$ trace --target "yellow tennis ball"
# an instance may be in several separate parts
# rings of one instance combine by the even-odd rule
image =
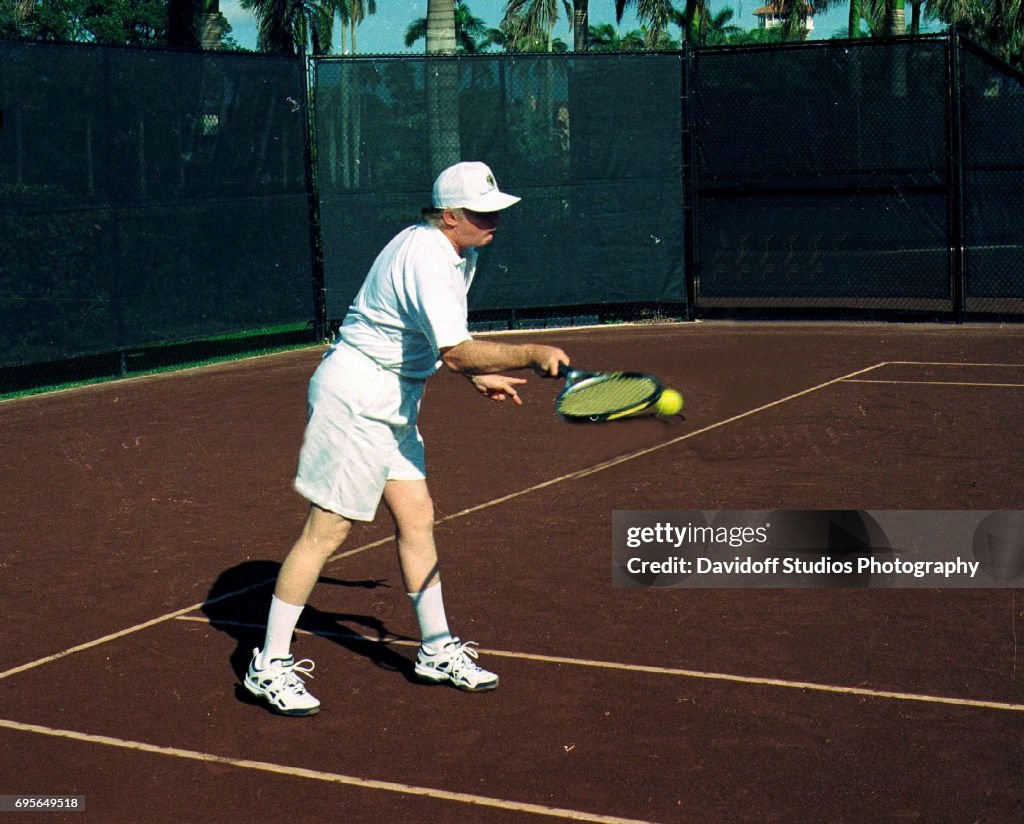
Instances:
[[[666,417],[675,415],[679,413],[683,407],[684,403],[683,396],[677,391],[671,388],[666,388],[662,393],[655,405],[657,415]]]

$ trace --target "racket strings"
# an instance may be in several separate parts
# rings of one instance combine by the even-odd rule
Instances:
[[[578,417],[605,414],[641,405],[652,400],[658,389],[657,385],[651,378],[623,376],[610,378],[594,382],[585,382],[573,387],[562,396],[558,406],[558,411],[566,415]]]

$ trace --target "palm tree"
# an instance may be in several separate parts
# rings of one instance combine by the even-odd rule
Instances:
[[[872,37],[883,37],[893,33],[890,29],[891,21],[891,10],[892,0],[857,0],[861,19],[866,24],[868,33]]]
[[[591,51],[631,51],[642,50],[645,46],[643,33],[635,30],[629,32],[624,35],[620,35],[617,29],[608,22],[597,26],[591,26],[589,30],[589,42]]]
[[[807,39],[807,19],[809,15],[824,11],[831,5],[831,0],[779,0],[782,4],[782,10],[785,14],[781,26],[781,36],[784,41],[794,41]],[[902,7],[903,0],[885,0],[885,2],[899,2]]]
[[[706,37],[706,26],[709,15],[706,0],[687,0],[682,11],[672,7],[670,17],[680,27],[683,41],[693,46],[704,44]]]
[[[671,0],[615,0],[616,23],[620,23],[626,7],[635,6],[637,19],[643,24],[646,35],[645,40],[647,45],[652,47],[657,43],[662,32],[666,30],[672,18],[673,9]],[[687,8],[694,7],[693,16],[697,16],[696,7],[705,5],[706,0],[687,0]]]
[[[861,37],[861,19],[863,15],[862,0],[850,0],[847,36],[851,39],[855,39]]]
[[[553,31],[558,19],[558,10],[559,0],[508,0],[502,22],[502,28],[513,43],[525,43],[536,41],[546,43],[546,51],[554,51],[554,42]],[[560,0],[568,18],[573,19],[573,6],[566,0]]]
[[[35,5],[35,0],[13,0],[13,3],[5,3],[4,6],[10,9],[5,9],[9,14],[9,25],[11,28],[11,35],[16,36],[22,34],[22,27],[27,23],[31,22],[30,18],[34,17]],[[57,39],[62,39],[71,40],[71,36],[66,36]],[[70,28],[65,21],[60,21],[65,27]]]
[[[327,0],[241,0],[241,7],[252,11],[258,23],[258,48],[262,51],[297,55],[303,57],[311,50],[315,55],[330,52],[332,37],[334,6]]]
[[[572,22],[573,44],[574,50],[578,52],[589,51],[589,0],[576,0],[573,4]]]
[[[1004,0],[1000,2],[986,2],[982,0],[931,0],[930,7],[941,20],[968,34],[1003,60],[1019,69],[1024,69],[1024,3],[1020,0]]]
[[[924,0],[910,0],[912,11],[910,34],[915,37],[920,35],[920,27],[922,12],[922,7],[924,4]]]
[[[427,54],[450,54],[457,52],[457,42],[455,30],[455,23],[454,0],[427,0],[427,25],[425,39],[425,49]]]
[[[456,0],[454,7],[454,18],[456,49],[459,53],[478,53],[488,46],[492,42],[491,35],[483,20],[473,15],[468,5],[462,0]],[[414,20],[406,30],[404,42],[407,47],[411,47],[416,41],[426,38],[428,26],[427,17]]]
[[[515,38],[503,27],[487,29],[485,39],[478,44],[479,48],[483,49],[492,45],[511,53],[547,52],[549,48],[548,38],[544,36],[540,38],[531,38],[522,36]],[[555,37],[550,44],[550,51],[556,53],[565,53],[569,50],[567,44],[559,37]]]
[[[741,27],[730,23],[734,16],[733,9],[727,7],[720,11],[707,22],[707,27],[702,41],[703,45],[724,45],[743,32]]]
[[[461,159],[459,104],[459,67],[451,61],[440,61],[429,69],[426,78],[428,131],[431,171],[434,176]],[[457,53],[456,21],[454,0],[427,0],[425,40],[425,50],[428,55],[448,55]]]
[[[367,14],[374,15],[378,12],[376,0],[369,0],[364,4],[363,0],[333,0],[338,7],[344,7],[345,16],[349,25],[351,52],[354,54],[358,52],[357,43],[357,28],[365,19]],[[344,18],[342,23],[344,27]]]
[[[853,39],[861,36],[861,20],[867,21],[869,32],[874,36],[893,36],[907,34],[905,7],[907,2],[911,2],[912,12],[910,34],[914,36],[919,34],[923,6],[927,4],[930,15],[935,4],[935,0],[850,0],[850,10],[848,36]]]
[[[732,8],[726,7],[711,18],[705,0],[699,0],[699,2],[688,2],[683,10],[671,8],[671,19],[681,30],[683,40],[691,46],[702,45],[724,45],[742,33],[742,29],[730,23],[734,15]]]
[[[328,0],[340,24],[340,40],[338,53],[343,55],[351,52],[347,44],[347,31],[351,23],[351,5],[350,0]]]
[[[905,0],[886,0],[887,10],[885,35],[902,35],[906,33]]]

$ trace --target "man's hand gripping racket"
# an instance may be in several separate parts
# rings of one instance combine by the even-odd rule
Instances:
[[[670,417],[679,413],[683,405],[682,395],[673,389],[664,387],[661,381],[653,375],[637,372],[598,373],[572,368],[561,363],[558,376],[565,379],[565,386],[555,401],[555,410],[564,420],[574,422],[602,422],[616,420],[650,411],[661,417]]]

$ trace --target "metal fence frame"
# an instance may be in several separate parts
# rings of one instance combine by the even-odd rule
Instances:
[[[948,293],[942,304],[916,307],[911,300],[907,306],[831,306],[803,307],[765,301],[760,305],[745,306],[741,299],[723,308],[706,301],[701,286],[706,274],[698,232],[694,232],[686,247],[689,255],[688,269],[693,285],[694,317],[714,317],[724,314],[735,317],[794,316],[819,315],[834,317],[922,318],[961,322],[969,318],[981,319],[1022,320],[1021,294],[1015,293],[983,309],[970,307],[968,297],[971,284],[968,257],[969,246],[965,232],[967,218],[964,213],[966,155],[964,141],[964,120],[965,116],[963,51],[971,50],[972,59],[979,58],[1024,85],[1024,76],[999,61],[962,35],[952,33],[921,38],[893,38],[880,42],[884,46],[896,48],[925,43],[944,46],[945,163],[943,189],[947,219],[945,239],[947,249]],[[690,53],[688,68],[692,73],[695,62],[728,54],[779,53],[790,50],[809,50],[850,49],[880,46],[878,40],[860,41],[829,41],[781,46],[727,47],[698,49]],[[700,202],[708,190],[694,162],[687,167],[691,178],[686,187],[690,195],[687,211],[698,225],[707,218],[706,202]],[[684,127],[684,139],[700,139],[699,129],[692,121]],[[1018,173],[1024,173],[1024,156],[1015,159]],[[1024,213],[1024,199],[1012,205],[1015,211]],[[687,108],[688,116],[693,117],[695,107],[691,99]],[[1024,292],[1018,279],[1013,285]],[[1017,251],[1018,258],[1024,251],[1022,246]],[[1021,101],[1024,115],[1024,97],[1018,97]]]
[[[965,51],[970,53],[969,61],[982,60],[1024,88],[1024,75],[1001,63],[959,33],[952,34],[878,41],[821,41],[790,45],[690,48],[668,54],[679,60],[681,98],[679,102],[679,191],[682,205],[680,225],[666,228],[681,238],[685,286],[675,300],[662,301],[655,305],[608,300],[608,296],[595,294],[587,305],[549,306],[542,312],[483,306],[474,307],[473,318],[477,328],[504,328],[581,322],[665,317],[688,320],[725,314],[734,317],[814,314],[819,316],[853,318],[877,315],[887,318],[923,318],[959,322],[969,319],[1024,320],[1024,289],[1014,280],[1006,301],[971,302],[971,270],[970,219],[965,206],[969,197],[969,147],[965,145],[965,118],[971,113],[965,95]],[[866,44],[909,48],[924,42],[931,48],[945,42],[944,98],[945,124],[945,185],[948,294],[941,306],[915,310],[913,306],[866,307],[830,305],[827,300],[809,308],[769,300],[760,305],[711,305],[706,296],[708,266],[701,244],[701,230],[707,228],[706,202],[710,191],[701,176],[697,154],[702,136],[696,117],[701,89],[694,87],[699,63],[726,55],[762,53],[775,56],[791,52],[804,55],[810,50],[859,48]],[[304,144],[301,148],[308,200],[313,295],[309,326],[321,338],[339,318],[328,317],[320,185],[317,173],[318,137],[315,126],[317,101],[313,90],[318,69],[331,62],[359,61],[418,62],[435,58],[400,56],[312,57],[306,58]],[[458,63],[477,60],[521,62],[532,59],[581,61],[582,66],[624,55],[572,54],[525,57],[518,55],[457,56],[443,59]],[[1024,157],[1012,157],[1011,182],[1024,173]],[[1014,244],[1008,258],[1014,267],[1020,252]],[[217,59],[215,55],[195,53],[195,60]],[[1012,221],[1017,213],[1016,200],[1007,211]],[[246,60],[281,60],[247,54]],[[119,352],[122,370],[128,349]],[[31,44],[32,49],[48,49],[48,44]],[[644,56],[633,54],[629,60],[643,60]],[[77,46],[82,49],[103,49],[97,46]],[[1018,98],[1024,104],[1024,94],[1014,91]]]
[[[971,312],[968,306],[969,278],[965,233],[963,120],[964,116],[962,50],[968,48],[997,65],[997,61],[959,33],[915,37],[850,41],[818,41],[802,44],[689,48],[679,52],[682,90],[680,130],[681,178],[678,183],[683,205],[683,221],[676,229],[683,239],[686,288],[671,305],[609,304],[596,297],[594,304],[550,307],[543,313],[479,307],[472,314],[480,328],[519,328],[551,324],[665,316],[688,320],[715,317],[825,317],[838,318],[929,319],[959,322],[969,319],[1022,320],[1024,313],[1013,301],[1004,302],[1004,308]],[[827,300],[808,307],[767,301],[755,306],[713,304],[702,291],[706,276],[698,229],[707,218],[701,203],[707,192],[694,155],[702,134],[693,119],[699,90],[694,90],[695,63],[727,54],[772,54],[885,46],[911,48],[922,43],[944,48],[945,61],[942,105],[945,111],[945,163],[943,189],[947,217],[945,258],[948,269],[948,295],[940,300],[901,303],[893,300],[889,305],[829,305]],[[386,61],[423,62],[427,57],[358,56],[354,57],[310,58],[322,62]],[[602,60],[608,56],[603,54],[549,55],[548,59]],[[496,58],[467,55],[447,59],[455,62]],[[1000,69],[1019,75],[1004,64]],[[338,318],[323,318],[326,325]]]

